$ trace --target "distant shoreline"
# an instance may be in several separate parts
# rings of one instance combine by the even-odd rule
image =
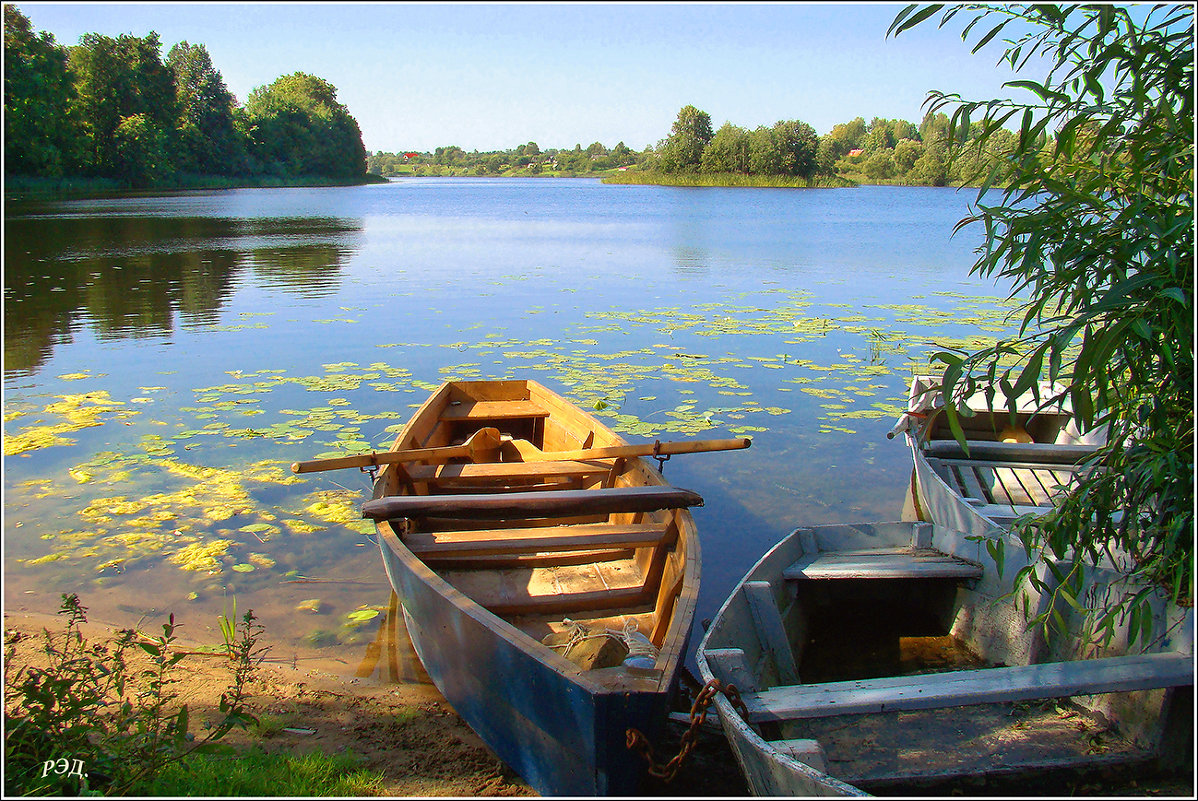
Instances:
[[[854,182],[835,176],[822,176],[812,179],[791,176],[771,175],[749,175],[734,173],[705,174],[701,173],[677,173],[671,174],[640,171],[626,171],[602,177],[602,182],[608,184],[645,185],[655,185],[679,187],[741,187],[764,188],[845,188],[859,186]]]
[[[187,176],[171,181],[165,181],[148,187],[132,188],[112,179],[80,177],[49,178],[22,176],[5,176],[3,193],[6,200],[67,198],[115,194],[156,194],[166,192],[255,188],[293,188],[354,186],[384,183],[388,180],[369,172],[362,179],[350,180],[311,176],[287,178],[272,176],[267,177]]]

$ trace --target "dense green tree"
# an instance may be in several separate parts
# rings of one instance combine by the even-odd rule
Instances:
[[[66,49],[59,46],[52,35],[45,32],[34,34],[29,20],[14,6],[4,5],[4,149],[6,170],[13,173],[41,176],[60,176],[76,168],[80,145],[77,124],[70,114],[75,102],[75,92]]]
[[[246,102],[246,113],[255,130],[253,149],[259,159],[270,171],[292,176],[319,176],[344,179],[358,179],[365,175],[365,150],[357,123],[345,107],[337,101],[335,86],[320,78],[300,71],[280,78],[268,86],[254,89]]]
[[[1129,593],[1095,612],[1096,630],[1110,635],[1119,619],[1131,620],[1130,640],[1147,639],[1152,617],[1149,596],[1161,589],[1176,602],[1192,604],[1194,531],[1194,7],[1160,6],[1135,13],[1114,5],[1007,5],[950,8],[941,15],[942,28],[960,14],[971,16],[961,37],[978,36],[975,52],[1005,30],[1013,32],[1001,60],[1017,70],[1041,55],[1049,66],[1044,80],[1017,79],[1007,85],[1029,91],[1030,100],[967,101],[938,91],[929,96],[930,111],[952,108],[948,135],[964,139],[980,116],[982,152],[1010,120],[1019,124],[1010,142],[1008,181],[997,203],[979,194],[977,212],[959,225],[981,223],[986,236],[973,272],[1009,281],[1024,302],[1018,335],[975,353],[943,352],[945,396],[951,406],[976,389],[990,388],[999,407],[1048,380],[1064,387],[1062,395],[1042,401],[1068,400],[1079,431],[1102,430],[1108,441],[1058,507],[1046,517],[1017,521],[1015,529],[1026,549],[1067,574],[1058,587],[1047,585],[1034,565],[1019,576],[1037,589],[1082,606],[1085,565],[1106,557],[1129,576]],[[942,6],[908,7],[898,14],[889,32],[896,35],[938,14]]]
[[[464,164],[467,158],[467,154],[460,147],[451,145],[436,148],[433,155],[433,162],[436,164],[450,166],[458,166]]]
[[[184,41],[172,47],[167,56],[166,65],[173,75],[178,109],[178,146],[176,164],[181,171],[202,174],[233,175],[243,173],[246,167],[246,144],[235,124],[235,100],[212,63],[204,45],[191,45]]]
[[[123,117],[114,134],[111,170],[110,175],[133,187],[146,187],[170,172],[171,165],[166,134],[145,114],[135,114],[127,117]]]
[[[713,137],[710,115],[688,104],[682,108],[672,126],[670,135],[664,142],[660,156],[660,168],[667,173],[698,171],[704,150]]]
[[[747,173],[749,169],[749,150],[748,131],[727,121],[713,136],[703,152],[700,161],[700,169],[706,173]]]
[[[930,186],[945,186],[948,181],[948,170],[944,157],[944,147],[925,146],[923,153],[913,164],[907,175],[908,180],[914,184]]]
[[[894,177],[895,167],[892,156],[893,150],[887,149],[881,149],[867,156],[861,165],[862,172],[872,180],[881,181]]]
[[[817,157],[819,138],[813,128],[807,123],[798,120],[778,121],[773,128],[782,156],[781,173],[806,178],[812,177],[817,170]]]
[[[101,175],[115,175],[130,170],[124,154],[118,166],[118,130],[126,119],[140,115],[144,117],[130,126],[157,142],[161,141],[168,154],[173,152],[173,139],[177,115],[173,74],[161,62],[159,38],[152,32],[143,38],[124,34],[114,38],[94,33],[85,34],[78,45],[70,49],[70,66],[76,77],[77,109],[88,151],[88,160],[93,171]],[[145,165],[151,171],[159,171],[161,165]],[[152,153],[154,149],[134,148],[137,152]]]
[[[858,117],[851,121],[835,125],[828,134],[821,138],[817,150],[817,163],[819,171],[828,174],[834,174],[836,162],[852,150],[858,148],[861,144],[866,132],[866,125],[863,118]]]
[[[760,126],[748,134],[749,164],[749,172],[755,175],[779,175],[784,174],[786,166],[786,155],[781,138],[777,129],[764,126]]]
[[[869,124],[859,145],[867,152],[871,154],[882,150],[893,149],[897,141],[894,136],[894,125],[891,120],[875,117]]]
[[[894,169],[901,174],[906,174],[910,172],[917,161],[925,153],[923,144],[911,138],[904,138],[897,143],[893,152],[893,159]]]

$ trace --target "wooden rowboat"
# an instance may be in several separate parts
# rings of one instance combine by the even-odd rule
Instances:
[[[1030,396],[1021,399],[1013,420],[1005,408],[992,411],[981,394],[967,401],[973,416],[959,418],[969,451],[964,450],[951,432],[936,377],[915,377],[910,387],[908,408],[890,435],[904,431],[912,456],[918,517],[979,537],[1007,529],[1015,518],[1027,514],[1039,515],[1052,510],[1054,500],[1074,482],[1086,459],[1094,454],[1102,439],[1097,432],[1079,435],[1066,405],[1041,410]]]
[[[698,494],[670,486],[646,456],[747,447],[748,439],[631,446],[592,417],[533,381],[448,382],[432,394],[400,433],[391,452],[292,467],[299,472],[332,466],[383,465],[362,516],[375,519],[385,569],[401,602],[412,643],[430,677],[455,710],[505,762],[542,795],[634,794],[648,764],[626,745],[629,728],[653,740],[668,718],[670,696],[687,648],[699,587],[700,551],[690,507],[703,504]]]
[[[867,790],[904,794],[932,782],[1043,770],[1191,759],[1193,660],[1193,611],[1155,601],[1156,630],[1164,633],[1149,653],[1128,653],[1124,646],[1096,652],[1078,638],[1049,643],[1025,624],[1024,613],[1007,594],[1023,551],[1012,547],[1002,576],[986,560],[982,544],[961,532],[926,523],[882,523],[799,528],[771,549],[746,575],[720,609],[698,647],[697,662],[702,679],[735,689],[713,696],[722,726],[753,794],[775,796],[863,795]],[[1120,576],[1097,574],[1095,591],[1117,587]],[[1055,603],[1070,626],[1079,623],[1067,603]],[[1030,599],[1033,605],[1054,603],[1046,597]]]

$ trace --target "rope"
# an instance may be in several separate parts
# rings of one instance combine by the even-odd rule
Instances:
[[[546,645],[550,648],[564,648],[564,653],[569,653],[571,648],[581,642],[592,639],[608,637],[624,644],[628,650],[628,658],[643,657],[656,661],[658,650],[647,637],[641,633],[634,619],[625,616],[623,630],[606,629],[593,633],[583,625],[569,618],[562,618],[570,633],[570,638],[566,642]]]

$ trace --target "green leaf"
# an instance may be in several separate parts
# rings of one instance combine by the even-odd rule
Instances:
[[[887,32],[887,36],[896,35],[914,27],[935,14],[943,8],[943,4],[936,4],[930,5],[916,12],[918,4],[913,4],[906,7],[896,15]]]

